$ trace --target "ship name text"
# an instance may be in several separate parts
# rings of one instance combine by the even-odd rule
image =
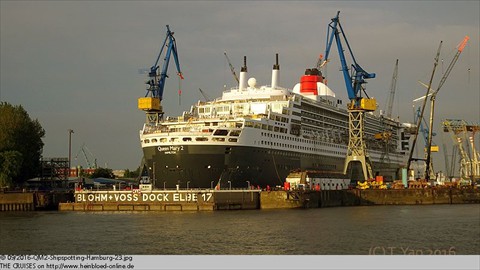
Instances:
[[[175,154],[180,151],[183,151],[184,149],[184,147],[182,146],[159,146],[158,149],[159,152],[163,152],[165,154]]]

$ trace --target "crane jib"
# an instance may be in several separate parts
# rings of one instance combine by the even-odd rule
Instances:
[[[170,31],[169,25],[166,25],[167,29],[167,33],[162,45],[159,53],[154,64],[150,69],[148,76],[149,78],[147,82],[147,92],[144,98],[140,98],[138,101],[138,108],[145,111],[152,112],[156,112],[163,115],[160,103],[162,99],[165,85],[166,78],[168,78],[167,74],[170,57],[173,54],[177,70],[177,75],[182,79],[184,79],[180,67],[177,50],[176,41],[173,36],[174,32]],[[165,46],[167,47],[161,71],[159,73],[159,67],[158,63],[163,55]]]
[[[329,24],[327,32],[327,40],[325,56],[325,62],[328,61],[328,58],[333,41],[335,39],[340,60],[342,69],[341,67],[349,99],[356,103],[361,99],[361,91],[365,88],[361,86],[366,83],[365,79],[369,79],[377,77],[375,73],[368,73],[357,63],[351,48],[349,44],[340,22],[339,17],[340,10],[338,11],[336,17],[332,18],[332,22]],[[342,44],[342,37],[347,47],[353,62],[351,69],[352,74],[349,73],[349,68],[345,57],[344,48]]]

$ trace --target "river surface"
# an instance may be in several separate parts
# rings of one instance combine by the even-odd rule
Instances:
[[[377,206],[345,207],[293,210],[256,210],[191,212],[0,212],[0,254],[108,254],[163,255],[179,254],[186,255],[208,255],[212,254],[243,255],[269,254],[276,255],[316,255],[421,254],[480,254],[480,204],[464,205]]]

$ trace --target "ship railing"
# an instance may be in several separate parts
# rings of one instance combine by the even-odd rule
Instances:
[[[167,127],[163,126],[155,126],[145,125],[143,129],[143,133],[145,136],[145,134],[162,133],[168,133],[169,129]]]

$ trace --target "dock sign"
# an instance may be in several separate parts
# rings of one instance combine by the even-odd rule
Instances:
[[[131,202],[136,203],[169,202],[195,202],[199,201],[206,202],[211,202],[213,195],[211,192],[174,191],[146,192],[118,191],[79,191],[75,193],[75,202],[80,203],[88,202],[86,203],[107,202]]]

